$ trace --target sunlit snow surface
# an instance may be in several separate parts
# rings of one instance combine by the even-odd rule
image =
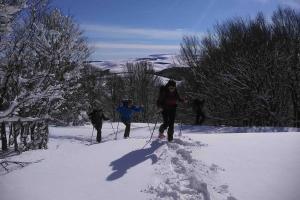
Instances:
[[[150,135],[154,124],[132,123],[130,139],[123,139],[124,126],[122,124],[105,122],[103,128],[103,143],[95,144],[95,134],[91,126],[71,127],[50,127],[49,149],[45,150],[38,150],[25,152],[20,155],[13,155],[1,159],[0,161],[16,161],[29,163],[23,167],[13,164],[8,165],[8,172],[0,165],[0,192],[2,200],[57,200],[108,199],[112,200],[139,199],[163,199],[190,200],[195,199],[226,200],[300,200],[299,184],[300,170],[300,135],[296,129],[256,128],[215,127],[203,126],[182,126],[182,136],[179,136],[179,126],[176,126],[174,141],[170,143],[165,140],[157,140],[157,128],[150,142]]]

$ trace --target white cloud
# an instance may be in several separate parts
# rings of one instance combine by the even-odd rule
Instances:
[[[196,35],[200,37],[204,35],[203,33],[199,32],[188,31],[183,29],[176,29],[172,30],[162,29],[138,28],[133,28],[117,26],[107,26],[95,24],[82,24],[81,28],[86,31],[86,36],[91,38],[89,44],[93,50],[94,49],[93,57],[99,59],[119,59],[127,57],[135,57],[139,55],[145,56],[150,54],[159,53],[178,53],[180,49],[180,42],[183,36],[188,35]],[[118,40],[121,43],[117,43]]]
[[[253,0],[261,3],[267,3],[271,2],[278,3],[282,5],[290,6],[292,8],[300,8],[300,0]]]
[[[264,4],[269,2],[273,0],[254,0],[256,1]]]
[[[94,24],[83,24],[82,27],[85,30],[90,33],[96,33],[105,34],[109,36],[120,36],[124,37],[129,36],[136,36],[145,38],[150,39],[180,39],[185,35],[200,35],[203,33],[199,33],[182,29],[167,30],[159,29],[137,28],[133,28],[114,26],[106,26]]]
[[[139,44],[125,43],[121,43],[98,42],[91,44],[91,46],[97,49],[125,49],[144,50],[179,50],[180,46],[178,45],[169,45],[151,44]]]
[[[280,2],[284,5],[290,6],[292,8],[300,8],[300,0],[280,0]]]

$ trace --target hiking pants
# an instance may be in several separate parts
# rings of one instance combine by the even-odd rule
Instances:
[[[94,126],[97,131],[96,141],[99,142],[101,142],[102,136],[101,137],[102,131],[101,133],[102,129],[102,123],[96,123],[98,124],[94,124]]]
[[[204,122],[205,118],[205,117],[204,113],[200,110],[201,111],[197,111],[196,115],[196,119],[195,123],[196,125],[200,125]]]
[[[126,126],[125,129],[124,136],[125,138],[129,137],[130,132],[130,128],[131,124],[130,121],[122,121],[122,123]]]
[[[174,129],[174,125],[176,113],[176,108],[172,108],[168,109],[164,109],[162,112],[163,120],[163,124],[160,126],[159,131],[161,133],[163,133],[168,127],[168,132],[167,130],[168,135],[168,139],[172,140],[173,139]]]

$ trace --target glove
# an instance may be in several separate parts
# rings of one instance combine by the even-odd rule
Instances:
[[[157,114],[162,112],[164,110],[161,108],[159,108],[156,113],[157,113]]]

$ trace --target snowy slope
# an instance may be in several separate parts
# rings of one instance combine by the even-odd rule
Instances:
[[[7,167],[11,170],[8,174],[4,169],[0,167],[0,189],[1,199],[10,200],[54,200],[108,199],[112,200],[127,199],[164,199],[189,200],[193,199],[228,200],[300,200],[299,186],[300,152],[300,134],[296,132],[236,133],[220,133],[224,127],[208,127],[184,126],[181,137],[177,136],[179,131],[177,126],[174,142],[170,143],[156,139],[157,135],[147,144],[153,124],[148,125],[139,123],[132,124],[131,139],[122,139],[124,125],[115,123],[104,123],[103,132],[103,143],[91,145],[92,126],[76,127],[51,127],[50,133],[49,149],[25,152],[21,155],[9,157],[5,160],[34,162],[23,167],[11,164]],[[114,141],[116,129],[118,129],[118,138]]]
[[[91,64],[101,69],[105,70],[109,69],[111,73],[112,72],[120,72],[124,71],[124,66],[125,66],[127,62],[131,62],[146,61],[152,63],[155,71],[160,71],[167,68],[178,66],[180,66],[179,62],[178,61],[178,55],[172,54],[154,54],[146,57],[117,61],[104,61],[92,62]]]
[[[300,199],[299,183],[300,170],[300,149],[299,145],[300,139],[300,135],[296,133],[269,133],[260,134],[258,133],[236,134],[228,134],[218,135],[214,134],[203,137],[199,135],[191,135],[192,138],[209,144],[208,148],[204,148],[198,153],[192,155],[196,158],[208,163],[214,163],[226,170],[220,174],[220,178],[230,186],[229,188],[237,199],[250,200],[295,200]]]

